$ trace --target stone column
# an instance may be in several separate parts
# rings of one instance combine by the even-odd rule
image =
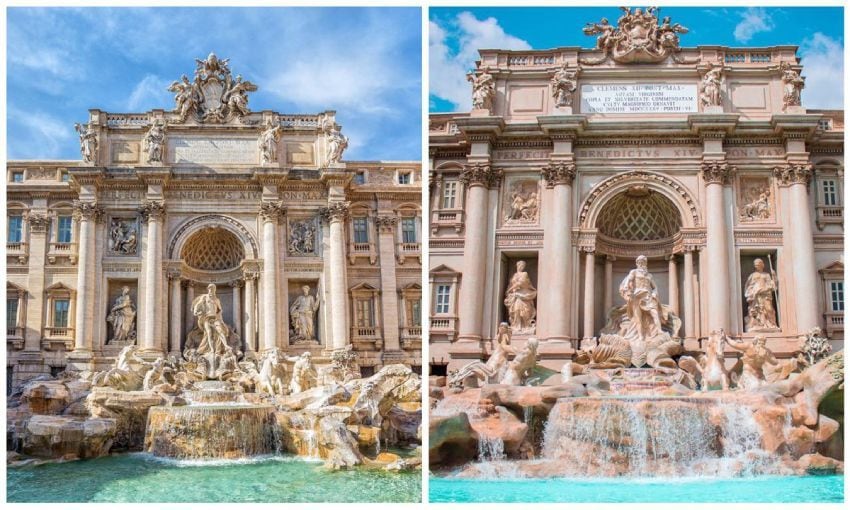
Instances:
[[[170,309],[171,314],[170,321],[170,354],[179,356],[181,351],[182,331],[183,327],[182,320],[183,305],[182,304],[182,282],[179,273],[169,273],[168,276],[170,283],[170,300],[171,298]]]
[[[187,298],[186,311],[186,321],[184,327],[187,333],[193,329],[195,321],[194,316],[192,312],[192,305],[194,301],[194,287],[192,281],[185,281]]]
[[[548,266],[552,274],[543,277],[548,278],[551,294],[545,298],[553,301],[546,307],[550,315],[546,320],[548,327],[548,339],[565,341],[569,339],[569,322],[570,296],[572,289],[572,194],[572,186],[576,173],[576,166],[573,162],[559,161],[550,163],[541,171],[547,182],[547,187],[553,188],[552,220],[549,224],[555,227],[546,232],[546,236],[551,238],[551,250],[547,255],[549,259]]]
[[[674,254],[672,254],[667,257],[668,261],[668,296],[669,304],[674,314],[679,315],[679,288],[678,279],[677,262]]]
[[[396,267],[395,244],[398,217],[394,215],[383,215],[376,218],[376,222],[379,232],[379,251],[381,286],[381,303],[382,331],[384,342],[384,354],[401,351],[400,343],[398,295],[396,276]]]
[[[607,314],[613,307],[613,262],[616,258],[607,254],[605,261],[605,271],[604,275],[605,279],[604,296],[603,303],[604,301],[604,313]]]
[[[40,353],[41,349],[40,341],[42,337],[43,316],[49,316],[44,310],[45,256],[47,252],[47,233],[49,222],[49,217],[43,213],[31,211],[27,217],[29,235],[27,293],[29,296],[27,305],[19,301],[19,317],[23,307],[27,310],[27,323],[23,325],[24,348],[26,352]],[[93,234],[93,228],[89,230]]]
[[[255,278],[253,274],[246,274],[245,279],[245,330],[244,337],[245,339],[246,353],[250,351],[256,351],[257,347],[255,342],[256,340],[256,321],[255,284],[254,286]]]
[[[164,202],[156,200],[148,200],[142,205],[141,212],[147,223],[147,229],[146,258],[144,278],[145,283],[144,314],[140,324],[142,333],[140,342],[141,350],[150,354],[163,354],[157,338],[159,316],[158,311],[163,296],[161,290],[162,268],[162,224],[165,213],[165,207]]]
[[[459,341],[480,341],[482,337],[483,309],[485,287],[488,220],[488,188],[500,180],[500,173],[492,168],[489,163],[472,163],[467,165],[460,176],[467,190],[465,235],[464,246],[464,262],[459,299]]]
[[[345,279],[345,248],[344,225],[349,212],[349,203],[344,201],[331,202],[323,213],[329,222],[330,274],[329,282],[330,286],[331,310],[332,348],[336,350],[345,348],[349,342],[349,335],[347,329],[347,291]]]
[[[74,214],[79,221],[80,229],[75,311],[75,345],[74,350],[82,354],[92,353],[92,332],[90,328],[91,318],[89,311],[89,303],[93,293],[92,287],[94,259],[96,252],[94,244],[95,230],[95,221],[103,213],[95,202],[77,202],[75,206]]]
[[[685,335],[686,339],[691,340],[695,339],[695,326],[697,321],[695,307],[694,271],[693,256],[692,250],[686,249],[684,253],[684,312],[683,316],[685,323]]]
[[[711,262],[711,274],[707,286],[707,319],[709,332],[722,329],[729,331],[730,325],[730,305],[731,301],[729,260],[723,189],[729,180],[731,169],[725,161],[708,161],[702,163],[702,174],[706,189],[706,256]]]
[[[595,252],[587,250],[585,257],[584,290],[584,340],[592,339],[595,335],[594,328],[594,314],[595,302],[594,291],[595,269]]]
[[[808,185],[812,176],[813,168],[811,164],[790,164],[774,169],[774,174],[781,186],[789,186],[788,194],[790,203],[788,209],[794,217],[788,222],[793,252],[792,260],[783,262],[792,264],[795,292],[794,298],[797,321],[797,331],[801,333],[820,325],[817,286],[818,273],[815,259],[810,208],[807,192]]]
[[[243,282],[241,280],[237,280],[231,283],[232,291],[232,304],[233,324],[234,332],[241,337],[242,327],[242,314],[241,309],[240,288]]]
[[[278,321],[278,284],[278,272],[277,229],[278,220],[283,211],[280,202],[263,202],[261,206],[262,235],[263,271],[262,278],[263,332],[262,351],[267,351],[277,346]]]

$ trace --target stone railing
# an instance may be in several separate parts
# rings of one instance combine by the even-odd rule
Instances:
[[[375,248],[375,244],[371,242],[358,243],[356,242],[349,242],[348,253],[349,263],[353,265],[358,257],[368,257],[371,264],[375,264],[377,260],[377,252]]]
[[[53,351],[60,350],[64,350],[68,351],[72,350],[74,343],[74,329],[69,327],[45,327],[43,331],[43,338],[41,342],[41,347],[46,350]]]
[[[7,242],[7,256],[18,257],[18,262],[21,264],[25,264],[27,260],[28,254],[28,246],[26,242]]]
[[[732,65],[737,64],[745,64],[770,65],[774,60],[773,54],[769,51],[765,51],[753,50],[749,51],[733,50],[727,50],[723,56],[723,60],[724,64]]]
[[[827,224],[843,224],[843,206],[816,206],[816,223],[819,229],[823,230]]]
[[[401,338],[421,338],[422,330],[422,326],[407,326],[401,328]]]
[[[107,114],[107,126],[113,127],[124,126],[143,126],[149,124],[149,119],[147,114]]]
[[[509,54],[507,58],[508,66],[513,67],[552,66],[555,62],[555,57],[554,53],[550,54],[543,54],[535,53],[533,54]]]
[[[315,129],[319,127],[319,117],[314,115],[280,115],[280,123],[281,127],[286,128],[299,129],[297,128]]]
[[[450,227],[455,229],[456,233],[460,233],[463,229],[464,213],[463,209],[441,209],[432,211],[431,220],[431,232],[435,235],[440,227]]]
[[[52,242],[49,243],[48,258],[48,262],[55,265],[57,257],[68,257],[71,264],[75,264],[77,256],[77,243],[60,243]]]
[[[24,328],[19,326],[7,326],[7,342],[12,348],[17,350],[23,348],[24,344],[23,334]]]
[[[454,341],[457,335],[457,317],[451,316],[449,317],[431,317],[429,333],[433,339],[437,335],[443,335],[447,336],[449,341]]]
[[[421,252],[421,247],[420,243],[397,243],[397,255],[399,264],[404,264],[406,258],[411,257],[416,257],[421,265],[422,261]]]
[[[826,326],[826,333],[828,337],[832,337],[834,333],[839,332],[843,333],[844,327],[844,312],[829,312],[824,314]]]
[[[383,346],[383,341],[380,327],[361,327],[355,326],[351,328],[351,341],[356,350],[380,350]]]

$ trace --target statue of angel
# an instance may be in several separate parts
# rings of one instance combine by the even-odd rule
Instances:
[[[240,117],[247,115],[250,111],[247,106],[248,102],[247,92],[252,92],[258,90],[258,86],[247,80],[243,81],[241,75],[237,75],[236,79],[231,88],[223,95],[222,102],[226,103],[230,113],[238,115]]]
[[[184,122],[192,111],[197,108],[199,102],[199,98],[194,86],[188,79],[184,73],[179,81],[175,81],[169,86],[168,91],[176,93],[175,98],[175,106],[174,113],[180,114],[180,122]]]

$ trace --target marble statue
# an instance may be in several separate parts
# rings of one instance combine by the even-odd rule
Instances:
[[[508,323],[502,322],[499,326],[492,353],[486,362],[474,361],[464,366],[450,378],[449,384],[457,386],[462,385],[463,381],[470,377],[475,377],[479,384],[485,384],[496,383],[502,380],[505,376],[510,355],[515,353],[514,349],[510,346],[511,338],[511,329]]]
[[[730,385],[730,378],[729,373],[725,365],[725,357],[724,352],[727,341],[729,340],[724,331],[712,331],[706,343],[705,354],[700,357],[699,371],[701,372],[702,380],[700,387],[700,391],[706,391],[720,389],[724,391],[728,390]]]
[[[815,327],[806,333],[798,356],[798,360],[802,366],[809,367],[814,365],[822,359],[827,357],[832,350],[832,348],[827,338],[824,337],[821,328]]]
[[[151,367],[151,363],[145,361],[137,355],[138,348],[134,345],[127,345],[120,352],[112,367],[104,371],[94,373],[91,378],[91,383],[93,387],[110,387],[122,391],[134,391],[142,389],[144,378],[147,372]]]
[[[249,81],[243,81],[242,76],[238,74],[232,86],[222,97],[222,101],[225,102],[230,112],[235,115],[241,118],[250,113],[248,106],[248,99],[247,92],[252,92],[258,90],[257,86]]]
[[[159,121],[155,121],[151,126],[144,138],[144,148],[147,154],[147,158],[148,162],[162,162],[165,143],[165,125]]]
[[[507,309],[511,327],[515,333],[524,334],[534,334],[536,323],[535,319],[536,315],[535,300],[537,296],[537,290],[532,284],[529,276],[525,269],[526,261],[517,261],[516,266],[516,273],[512,276],[505,293],[504,305]]]
[[[473,90],[472,95],[473,109],[486,110],[492,114],[493,100],[495,96],[495,82],[493,77],[488,68],[474,72],[467,73],[467,80],[472,84]]]
[[[769,198],[770,194],[769,189],[765,187],[751,190],[753,195],[752,200],[741,207],[739,211],[739,217],[745,221],[750,221],[770,218],[770,202]]]
[[[523,192],[522,187],[518,186],[512,191],[510,204],[505,219],[505,224],[524,223],[532,223],[536,222],[539,208],[538,199],[538,193],[534,191]]]
[[[316,340],[314,324],[314,318],[319,306],[319,302],[318,297],[310,294],[310,288],[307,284],[302,287],[302,295],[297,297],[290,307],[290,317],[293,333],[292,340],[307,342]]]
[[[258,145],[261,156],[261,163],[264,165],[273,163],[277,161],[277,145],[282,132],[282,126],[269,120],[265,125],[258,140]]]
[[[799,72],[791,68],[791,65],[787,62],[782,62],[779,67],[781,74],[781,79],[783,83],[783,111],[790,106],[801,106],[801,92],[805,85],[805,78],[801,76]]]
[[[228,329],[223,320],[221,303],[216,294],[216,284],[209,284],[207,288],[208,292],[194,299],[192,306],[193,315],[197,317],[198,327],[202,332],[203,337],[197,349],[197,353],[202,355],[207,353],[222,354],[228,349]]]
[[[145,375],[143,381],[143,389],[146,391],[153,391],[161,393],[172,393],[178,391],[178,385],[176,385],[174,379],[175,369],[169,361],[164,358],[157,358],[151,365],[150,369]]]
[[[340,163],[344,150],[349,146],[349,138],[343,135],[341,135],[340,128],[333,123],[329,123],[326,130],[327,138],[327,160],[329,165]]]
[[[294,221],[290,223],[290,231],[288,243],[288,252],[292,255],[310,255],[314,253],[315,247],[315,241],[316,229],[313,221],[302,221],[296,222]]]
[[[96,163],[98,143],[97,133],[92,123],[90,122],[84,126],[79,123],[75,124],[75,130],[79,133],[80,149],[83,160],[86,163]]]
[[[294,362],[289,388],[290,394],[296,394],[311,389],[317,385],[317,372],[315,367],[312,362],[311,352],[307,351],[296,357],[285,356],[286,361]]]
[[[196,89],[184,73],[179,81],[175,81],[169,86],[168,91],[175,93],[175,107],[173,111],[179,115],[179,122],[185,122],[190,114],[197,110],[198,105],[200,98]]]
[[[125,255],[131,255],[136,253],[137,249],[137,233],[133,223],[124,221],[120,219],[112,219],[111,225],[109,231],[109,237],[107,242],[110,253]]]
[[[769,331],[778,329],[775,310],[775,295],[776,289],[775,276],[772,271],[769,273],[765,271],[765,265],[763,260],[759,258],[754,260],[754,271],[749,275],[745,284],[744,294],[747,304],[747,315],[745,319],[745,331],[749,332],[762,331]]]
[[[570,70],[568,64],[564,63],[554,74],[551,80],[552,87],[555,104],[560,107],[572,106],[573,102],[573,94],[577,88],[577,80],[578,70],[574,69]]]
[[[717,106],[721,106],[721,82],[722,66],[716,66],[709,69],[703,77],[700,87],[700,101],[703,107]]]
[[[136,308],[129,294],[131,288],[124,286],[121,294],[116,299],[106,319],[112,325],[113,335],[109,342],[120,342],[135,341],[136,337],[135,323],[136,313]]]
[[[672,24],[670,17],[664,17],[661,23],[658,23],[657,8],[651,7],[644,11],[640,8],[632,10],[627,7],[621,7],[623,14],[618,20],[616,28],[609,24],[607,19],[603,18],[600,23],[588,23],[582,32],[587,36],[597,35],[596,47],[603,52],[602,57],[582,59],[581,64],[598,65],[610,59],[618,63],[661,63],[671,56],[675,62],[684,63],[678,54],[680,49],[679,34],[686,34],[689,30],[677,23]]]
[[[248,106],[248,92],[259,90],[256,85],[238,75],[234,81],[229,66],[229,59],[221,59],[211,52],[206,59],[197,59],[193,82],[184,74],[179,81],[174,81],[167,90],[175,93],[175,106],[174,113],[178,114],[177,123],[184,123],[192,116],[196,122],[219,123],[226,122],[232,119],[241,119],[250,113]]]
[[[757,336],[750,342],[738,341],[726,336],[726,341],[730,347],[742,353],[742,360],[743,364],[742,373],[738,381],[738,388],[749,390],[756,389],[763,384],[766,380],[763,368],[765,363],[776,366],[779,363],[773,353],[766,346],[766,338],[763,336]]]
[[[499,384],[503,384],[516,386],[525,384],[528,378],[532,373],[536,365],[537,359],[538,339],[534,337],[530,337],[525,346],[508,364],[505,374],[499,382]]]
[[[277,348],[273,348],[266,352],[261,362],[261,367],[257,376],[255,385],[257,393],[264,393],[272,395],[284,395],[286,392],[286,385],[285,378],[283,374],[284,368],[282,364],[281,354]]]

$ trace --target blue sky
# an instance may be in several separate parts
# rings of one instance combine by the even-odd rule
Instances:
[[[429,110],[433,112],[460,111],[468,110],[471,106],[470,87],[465,78],[466,71],[474,67],[478,49],[546,49],[564,46],[595,47],[595,38],[584,35],[581,30],[585,23],[598,21],[605,16],[613,24],[621,13],[617,6],[587,8],[430,8],[429,51]],[[660,12],[688,28],[690,33],[681,36],[681,46],[720,45],[735,47],[782,45],[798,45],[807,82],[803,94],[803,104],[810,108],[843,108],[843,9],[839,7],[811,8],[779,7],[749,8],[705,7],[663,7]]]
[[[192,76],[195,58],[203,58],[212,50],[221,58],[230,58],[231,70],[260,86],[250,97],[251,110],[271,109],[284,113],[316,113],[326,110],[337,110],[337,121],[351,140],[345,160],[419,160],[421,156],[421,20],[419,8],[160,8],[138,9],[116,8],[8,8],[7,71],[8,157],[12,159],[80,159],[74,123],[86,120],[89,107],[114,112],[143,112],[155,108],[173,109],[173,95],[165,88],[184,73]]]

